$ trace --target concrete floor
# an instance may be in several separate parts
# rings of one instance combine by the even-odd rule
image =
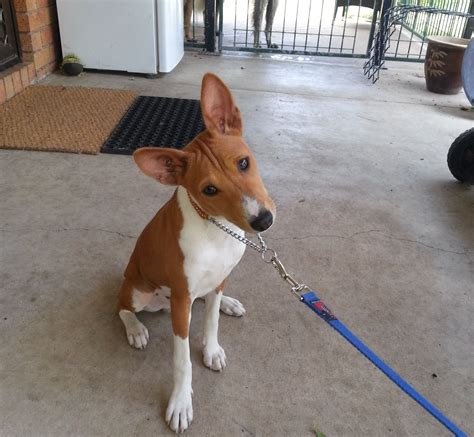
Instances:
[[[474,112],[459,109],[468,102],[463,95],[441,96],[426,92],[421,64],[391,64],[374,87],[362,76],[360,60],[318,59],[312,62],[256,58],[203,56],[189,52],[173,74],[154,80],[126,75],[87,73],[78,79],[52,75],[42,83],[132,89],[144,94],[198,98],[201,75],[208,70],[221,75],[234,92],[245,121],[245,135],[259,162],[261,173],[278,206],[278,220],[266,237],[292,273],[317,289],[340,319],[467,433],[473,435],[473,378],[474,189],[455,182],[446,166],[446,151],[455,137],[473,125]],[[140,174],[130,157],[106,155],[91,156],[1,150],[0,155],[1,230],[0,277],[0,435],[94,436],[169,435],[163,417],[172,384],[170,319],[167,314],[141,314],[152,340],[144,352],[130,349],[113,306],[122,273],[139,232],[172,192]],[[227,292],[243,301],[248,313],[241,319],[221,316],[220,341],[228,355],[228,366],[222,374],[211,373],[201,362],[200,340],[204,306],[200,301],[194,305],[191,338],[195,418],[189,436],[309,436],[317,428],[328,436],[444,436],[450,434],[326,324],[293,298],[275,272],[249,251],[233,274]]]

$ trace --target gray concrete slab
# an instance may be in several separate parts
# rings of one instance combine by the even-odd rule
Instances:
[[[473,125],[473,113],[459,110],[466,102],[464,95],[440,96],[426,92],[420,64],[391,64],[374,87],[361,74],[362,61],[327,59],[305,62],[262,58],[215,57],[189,53],[175,72],[157,80],[124,75],[88,73],[75,79],[52,75],[42,83],[133,89],[145,94],[197,98],[202,72],[214,71],[232,87],[245,120],[245,136],[259,160],[261,173],[278,206],[278,219],[267,238],[294,275],[315,287],[340,319],[466,432],[473,435],[473,302],[474,190],[454,181],[446,166],[446,151],[456,136]],[[122,274],[138,233],[172,192],[141,175],[129,156],[92,156],[0,150],[0,276],[0,419],[2,435],[169,435],[163,418],[172,381],[170,320],[168,314],[145,314],[139,317],[148,327],[152,341],[144,352],[130,349],[113,305]],[[236,435],[309,436],[316,427],[328,436],[444,436],[450,434],[338,335],[290,295],[284,283],[252,253],[247,253],[233,275],[226,292],[244,302],[248,314],[241,319],[221,317],[220,340],[228,356],[228,367],[220,375],[207,370],[201,362],[200,341],[204,306],[198,302],[194,306],[191,338],[195,420],[188,435],[232,436]]]

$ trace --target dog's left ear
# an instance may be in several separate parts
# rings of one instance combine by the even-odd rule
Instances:
[[[164,148],[143,147],[134,152],[133,157],[137,165],[144,174],[151,177],[161,183],[167,185],[179,185],[186,169],[187,159],[187,153],[179,150]]]
[[[206,73],[203,78],[201,93],[201,109],[206,127],[211,134],[218,133],[216,134],[242,135],[242,122],[239,110],[235,104],[232,94],[226,85],[215,75],[211,73]]]

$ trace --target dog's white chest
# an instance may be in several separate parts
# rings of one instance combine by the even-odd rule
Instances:
[[[192,300],[203,296],[216,289],[238,263],[242,257],[245,250],[245,245],[212,224],[198,216],[190,202],[184,188],[178,187],[178,201],[183,214],[183,228],[180,235],[179,243],[184,256],[184,272],[187,278],[189,291]],[[234,227],[232,228],[243,235],[243,231]],[[232,226],[229,222],[224,224]]]

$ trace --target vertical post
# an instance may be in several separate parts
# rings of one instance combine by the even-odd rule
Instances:
[[[381,0],[375,0],[374,3],[371,26],[368,41],[366,53],[366,56],[369,57],[373,42],[376,28],[377,24],[377,19],[379,16],[381,21],[382,17],[382,16],[380,12],[381,6]],[[360,12],[360,7],[362,6],[359,6],[359,14]]]
[[[216,22],[215,18],[216,4],[216,0],[205,0],[204,22],[205,26],[205,41],[206,51],[211,52],[215,52],[216,34]]]
[[[381,14],[379,34],[379,38],[375,42],[376,44],[374,54],[374,65],[381,66],[385,48],[385,40],[389,31],[389,20],[390,14],[386,14],[392,5],[393,0],[383,0]]]
[[[217,4],[218,24],[218,52],[220,53],[222,52],[223,40],[223,6],[224,0],[217,0]]]
[[[467,21],[466,26],[463,33],[463,38],[470,39],[474,31],[474,18],[469,18]],[[474,0],[471,0],[471,3],[468,12],[472,15],[474,15]]]

